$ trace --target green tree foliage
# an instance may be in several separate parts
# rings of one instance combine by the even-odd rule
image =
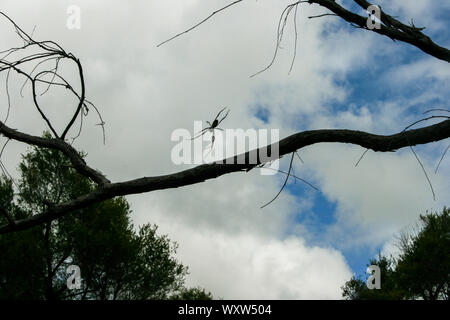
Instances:
[[[346,299],[357,300],[370,300],[387,299],[391,300],[406,299],[418,299],[431,300],[442,299],[449,300],[450,266],[450,210],[444,207],[442,214],[432,213],[420,216],[418,231],[400,234],[398,246],[401,252],[398,258],[388,257],[380,255],[378,259],[372,259],[368,265],[379,265],[381,273],[381,289],[368,289],[365,281],[360,277],[352,277],[342,288],[342,294]]]
[[[69,214],[60,219],[28,230],[0,236],[0,299],[163,299],[188,297],[201,299],[206,298],[212,299],[210,295],[201,295],[201,290],[196,288],[190,289],[184,287],[184,280],[188,269],[173,257],[178,246],[165,236],[157,235],[157,225],[145,224],[135,231],[130,219],[131,208],[124,198],[118,197]],[[21,177],[15,189],[10,179],[3,176],[0,180],[0,223],[8,223],[7,216],[17,219],[28,218],[48,207],[62,202],[72,200],[92,190],[93,186],[89,180],[75,172],[67,158],[58,151],[34,148],[24,156],[19,168]],[[81,289],[68,289],[66,269],[70,265],[78,265],[81,271]]]
[[[42,257],[45,256],[44,248],[40,239],[42,239],[42,228],[36,228],[28,230],[14,233],[7,236],[0,236],[0,298],[8,298],[15,299],[19,298],[28,299],[34,299],[44,295],[45,280],[41,273],[45,268],[45,263]],[[29,216],[29,213],[19,208],[13,201],[13,189],[11,181],[4,179],[0,179],[0,208],[4,210],[8,210],[9,214],[15,218],[24,218]],[[1,214],[0,219],[2,223],[6,222],[6,218]],[[39,270],[39,272],[30,272],[30,270]]]
[[[442,214],[432,213],[420,217],[421,230],[414,234],[405,234],[400,237],[400,246],[402,250],[397,266],[398,280],[399,286],[405,288],[406,292],[406,297],[411,299],[422,298],[426,300],[449,299],[450,269],[450,209],[444,208]]]
[[[343,292],[342,293],[343,297],[352,300],[392,300],[401,299],[402,295],[401,290],[397,287],[395,279],[395,263],[394,259],[379,255],[378,259],[371,259],[367,266],[376,265],[380,268],[381,278],[381,289],[369,289],[366,283],[367,279],[362,280],[362,277],[357,277],[353,276],[342,288]]]
[[[212,300],[213,298],[211,293],[206,291],[202,288],[185,288],[176,294],[170,297],[171,299],[176,300]]]

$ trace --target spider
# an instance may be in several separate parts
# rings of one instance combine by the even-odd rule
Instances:
[[[230,110],[228,110],[224,116],[219,120],[219,118],[220,114],[228,107],[223,107],[225,108],[221,109],[215,118],[212,122],[206,121],[206,122],[209,126],[198,132],[197,135],[189,140],[193,140],[201,136],[207,132],[212,130],[213,134],[212,139],[211,150],[213,146],[215,139],[214,130],[218,130],[225,131],[217,126],[227,117]]]

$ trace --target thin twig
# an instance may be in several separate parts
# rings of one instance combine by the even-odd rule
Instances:
[[[100,123],[96,124],[100,126],[101,126],[102,130],[103,142],[104,146],[106,144],[106,140],[105,125],[106,124],[101,115],[101,114],[98,109],[95,105],[95,104],[90,101],[86,99],[85,102],[91,106],[93,107],[96,112],[98,117],[99,117]],[[86,103],[85,106],[87,109]]]
[[[312,184],[306,180],[299,177],[294,174],[289,174],[289,176],[301,181],[308,185],[312,188],[316,190],[317,191],[319,191],[319,189]],[[270,167],[263,167],[261,168],[268,169],[282,173],[287,175],[288,173],[282,170],[273,168],[269,166]]]
[[[338,16],[338,15],[330,13],[324,13],[326,14],[322,14],[313,16],[308,16],[308,19],[318,18],[326,16]]]
[[[436,118],[443,118],[450,119],[450,116],[433,116],[435,115],[432,116],[418,120],[419,121],[416,121],[410,125],[406,127],[403,131],[405,131],[416,124],[421,122]]]
[[[424,114],[435,111],[449,112],[450,114],[450,110],[445,109],[441,108],[436,108],[434,109],[430,109],[424,112],[423,114]]]
[[[435,174],[436,174],[441,163],[446,154],[450,147],[450,144],[446,149],[442,155],[442,157],[441,157],[435,170]]]
[[[295,8],[294,13],[294,23],[295,41],[294,56],[290,68],[288,75],[292,70],[296,55],[297,51],[297,46],[298,36],[297,25],[296,21],[298,5],[302,3],[309,3],[309,1],[301,0],[288,5],[285,8],[282,12],[279,19],[277,30],[277,36],[276,47],[271,60],[267,66],[261,70],[251,75],[250,77],[253,77],[267,70],[272,66],[276,59],[278,51],[281,47],[281,44],[286,24],[291,11]]]
[[[57,74],[58,69],[60,60],[62,58],[56,58],[55,66],[50,72],[54,73],[53,74],[52,78],[48,84],[47,88],[41,94],[41,96],[45,94],[49,90],[51,86],[54,82],[55,78]]]
[[[433,195],[433,199],[436,200],[435,193],[432,184],[430,180],[422,163],[416,153],[411,145],[409,146],[415,157],[419,163],[425,175],[430,187],[431,191]]]
[[[83,125],[83,120],[84,114],[83,111],[80,115],[80,124],[78,132],[75,136],[71,138],[72,140],[71,144],[75,143],[74,142],[81,134],[82,129]]]
[[[294,33],[295,37],[294,48],[294,53],[291,64],[288,74],[290,74],[293,68],[296,56],[297,50],[298,35],[297,26],[297,17],[298,3],[295,7],[293,23],[294,25]]]
[[[16,187],[18,187],[14,179],[7,169],[6,167],[1,160],[1,158],[6,147],[8,143],[11,139],[8,138],[6,142],[4,144],[0,152],[0,168],[3,172],[4,175],[8,177],[13,183]]]
[[[293,160],[294,158],[294,153],[293,151],[291,158],[288,173],[287,172],[286,178],[283,184],[283,185],[280,190],[274,198],[270,201],[261,207],[261,209],[267,206],[271,203],[277,199],[277,198],[281,193],[286,185],[289,178],[292,167]]]
[[[361,156],[355,165],[356,168],[364,156],[369,150],[370,149],[366,149]]]
[[[304,161],[303,160],[298,153],[298,151],[295,151],[295,153],[301,162],[304,164]]]
[[[9,137],[4,144],[0,152],[0,160],[1,158],[3,153],[6,146],[11,139]]]
[[[193,26],[189,28],[182,32],[181,32],[166,40],[157,45],[157,47],[159,47],[164,44],[182,35],[187,33],[196,28],[210,19],[215,15],[228,8],[234,5],[243,1],[244,0],[237,0],[213,12],[207,17],[202,20]]]
[[[267,66],[261,70],[251,75],[250,77],[253,77],[267,70],[272,66],[275,61],[281,43],[287,19],[289,16],[290,11],[292,10],[292,6],[296,5],[300,2],[296,2],[285,7],[281,14],[278,22],[277,33],[277,38],[275,50],[271,60]],[[283,21],[283,18],[286,12],[286,16]]]
[[[6,91],[8,104],[6,117],[5,118],[4,123],[6,123],[9,117],[11,104],[9,89],[9,77],[11,68],[10,70],[9,68],[7,73],[6,80]]]

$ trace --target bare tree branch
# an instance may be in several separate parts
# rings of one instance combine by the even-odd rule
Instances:
[[[421,32],[422,28],[417,28],[413,26],[408,26],[390,16],[381,9],[381,18],[382,24],[380,29],[373,28],[372,31],[390,38],[396,40],[408,43],[420,49],[424,52],[441,60],[450,62],[450,50],[447,49],[436,44],[427,36]],[[361,16],[346,9],[333,0],[309,0],[309,3],[314,3],[326,8],[346,21],[368,30],[367,25],[367,17]],[[359,6],[366,10],[372,4],[364,0],[354,0]]]
[[[114,197],[180,187],[200,183],[233,172],[249,171],[262,163],[274,160],[275,156],[269,152],[277,147],[273,143],[272,145],[250,151],[215,163],[205,164],[179,172],[161,176],[145,177],[127,181],[114,183],[103,183],[99,185],[97,189],[90,193],[79,197],[75,200],[53,206],[46,211],[24,220],[15,221],[15,225],[0,226],[0,234],[26,229],[61,217],[71,212]],[[380,152],[394,151],[401,148],[443,140],[450,137],[450,120],[446,120],[439,123],[422,128],[405,131],[392,135],[385,136],[372,134],[360,131],[341,129],[328,129],[299,132],[279,141],[279,157],[293,152],[304,147],[318,143],[328,142],[341,143],[349,143]],[[7,127],[0,121],[0,133],[12,139],[39,146],[59,150],[70,156],[71,160],[78,164],[78,170],[101,182],[105,182],[106,178],[102,175],[89,167],[83,162],[79,164],[78,153],[64,142],[58,139],[44,139],[23,134]],[[261,161],[260,154],[270,154],[269,158]],[[255,154],[257,155],[256,163],[249,162]],[[240,165],[237,160],[243,157],[246,161]]]
[[[22,86],[20,91],[22,96],[23,89],[29,80],[31,85],[33,101],[35,107],[55,137],[64,140],[67,134],[80,114],[83,108],[87,108],[86,101],[86,96],[85,83],[82,65],[79,59],[75,57],[72,53],[67,53],[63,48],[53,41],[36,41],[22,29],[10,18],[1,11],[0,16],[5,17],[14,27],[18,35],[24,42],[23,47],[16,47],[2,51],[0,53],[6,53],[0,59],[0,72],[7,71],[7,86],[8,84],[10,70],[12,70],[25,77],[25,81]],[[49,119],[43,111],[38,101],[38,95],[36,86],[39,82],[47,84],[47,88],[40,95],[44,94],[49,90],[51,86],[62,86],[74,94],[78,101],[77,105],[70,120],[65,127],[60,137]],[[77,93],[69,83],[58,72],[58,67],[62,59],[65,59],[74,62],[78,70],[81,92]],[[56,60],[55,67],[50,70],[37,71],[43,64],[52,60]],[[25,54],[21,57],[9,61],[5,59],[18,52]],[[30,73],[26,71],[21,66],[30,63],[35,63]],[[27,49],[32,47],[38,48],[42,52],[32,53],[27,53]],[[49,81],[41,78],[49,74],[53,75]],[[7,87],[8,103],[10,103],[8,87]],[[57,77],[62,82],[54,82]],[[8,104],[8,115],[10,108]],[[105,123],[101,121],[102,125]],[[36,70],[37,74],[34,74]]]
[[[0,121],[0,134],[7,138],[40,147],[58,150],[67,156],[77,172],[98,184],[94,191],[67,202],[44,207],[43,211],[27,219],[14,221],[0,227],[0,234],[26,229],[41,224],[50,222],[74,211],[114,197],[181,187],[199,183],[234,172],[247,172],[260,165],[277,159],[287,154],[292,154],[291,163],[287,178],[289,178],[294,155],[301,148],[318,143],[330,142],[354,144],[377,152],[390,152],[401,148],[443,140],[450,137],[450,119],[446,116],[433,116],[417,121],[399,133],[386,136],[373,134],[355,130],[337,129],[311,130],[297,133],[268,146],[254,150],[209,164],[205,164],[189,169],[171,174],[151,177],[144,177],[127,181],[112,183],[100,172],[88,166],[78,151],[64,140],[78,116],[82,122],[83,113],[88,111],[88,104],[99,110],[85,98],[85,88],[83,71],[80,60],[70,53],[65,52],[59,45],[52,41],[35,41],[8,17],[0,12],[5,17],[11,22],[20,38],[24,41],[25,45],[0,52],[5,54],[0,60],[0,72],[13,70],[30,81],[35,106],[54,134],[54,138],[43,138],[27,134],[8,127],[5,123]],[[51,86],[63,86],[78,98],[78,105],[60,137],[42,110],[37,100],[36,83],[42,83]],[[450,61],[449,50],[439,47],[421,32],[421,28],[405,25],[383,13],[381,29],[372,30],[393,39],[411,43],[425,52],[440,59]],[[289,13],[300,3],[319,4],[352,24],[365,29],[367,18],[348,11],[332,0],[310,0],[308,1],[298,1],[288,6],[280,17],[277,38],[277,49],[280,42]],[[58,64],[61,59],[67,59],[74,62],[77,66],[81,88],[80,94],[58,73]],[[22,58],[11,61],[6,60],[9,56],[33,46],[40,48],[42,52],[29,54]],[[447,120],[423,128],[408,130],[413,124],[433,118],[443,118]],[[235,1],[213,13],[191,28],[171,38],[160,45],[190,31],[205,22],[212,16],[243,0]],[[56,58],[56,65],[52,70],[36,71],[43,63]],[[21,66],[31,62],[36,63],[31,74],[24,71]],[[363,7],[369,2],[354,0]],[[48,75],[52,75],[50,81],[43,78]],[[279,150],[278,154],[272,154],[271,150]],[[99,113],[102,127],[104,123]],[[270,157],[260,157],[269,153]],[[237,160],[245,159],[243,163]]]
[[[439,111],[442,112],[446,112],[450,113],[450,110],[445,109],[441,108],[437,108],[433,109],[430,109],[425,111],[424,114],[431,112]]]
[[[85,84],[82,66],[79,59],[76,58],[71,55],[72,58],[75,62],[78,68],[80,80],[81,88],[81,94],[79,98],[79,103],[75,112],[72,118],[66,127],[62,135],[61,134],[61,139],[63,140],[78,116],[85,103]]]
[[[61,139],[47,139],[26,134],[8,127],[4,123],[0,121],[0,134],[4,135],[5,137],[31,145],[58,150],[64,153],[70,160],[75,169],[81,174],[91,179],[98,184],[104,184],[110,182],[103,174],[87,166],[85,161],[73,147]]]
[[[287,20],[291,12],[294,8],[294,53],[288,75],[292,70],[297,53],[298,30],[297,32],[297,10],[299,5],[303,3],[317,4],[326,8],[333,12],[308,17],[309,19],[322,17],[331,15],[340,17],[348,22],[355,27],[368,30],[367,25],[367,21],[368,17],[361,16],[346,9],[332,0],[301,0],[288,5],[284,9],[280,16],[278,24],[276,46],[271,60],[268,65],[261,70],[251,75],[253,77],[269,69],[275,62],[282,39]],[[393,40],[397,40],[405,42],[415,46],[428,54],[445,61],[450,62],[450,50],[436,44],[427,36],[421,32],[425,28],[418,28],[413,25],[407,26],[384,12],[380,8],[381,14],[381,21],[383,24],[380,29],[375,28],[370,30],[389,37]],[[216,14],[243,0],[241,0],[229,4],[214,12],[200,22],[188,29],[159,44],[158,47],[165,43],[191,31],[211,18]],[[371,3],[363,0],[353,0],[363,9],[367,10]]]

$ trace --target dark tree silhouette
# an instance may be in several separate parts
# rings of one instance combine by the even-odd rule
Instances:
[[[114,197],[180,187],[200,183],[233,172],[246,172],[288,154],[293,154],[299,149],[313,144],[327,142],[355,144],[377,152],[392,152],[401,148],[430,143],[450,137],[450,122],[448,113],[434,115],[420,120],[413,124],[440,117],[445,121],[417,129],[406,128],[398,133],[390,135],[377,135],[361,131],[328,129],[299,132],[266,147],[254,150],[215,163],[202,165],[172,174],[149,177],[144,177],[122,182],[112,182],[99,171],[89,166],[77,150],[72,147],[67,138],[68,133],[74,130],[73,125],[78,118],[82,122],[89,109],[98,110],[87,98],[83,69],[80,60],[53,41],[37,41],[24,31],[7,15],[0,13],[0,15],[9,21],[22,41],[24,45],[0,52],[0,72],[7,72],[7,82],[11,72],[15,72],[31,84],[34,107],[41,116],[44,123],[52,134],[52,138],[42,138],[13,129],[6,125],[6,121],[0,123],[0,134],[7,138],[36,146],[60,151],[69,158],[72,166],[82,175],[88,178],[96,184],[95,189],[75,199],[58,203],[50,203],[38,213],[30,217],[14,220],[7,208],[0,208],[0,213],[6,217],[7,223],[0,227],[0,234],[21,230],[52,221],[69,213]],[[356,27],[407,43],[438,59],[450,62],[449,50],[436,44],[418,28],[413,25],[409,26],[404,24],[381,10],[381,28],[370,30],[366,26],[367,18],[350,11],[332,0],[296,1],[285,8],[281,16],[277,39],[277,49],[281,39],[287,16],[296,13],[299,5],[316,4],[332,12],[320,16],[335,15]],[[39,95],[48,91],[51,86],[65,89],[77,99],[74,112],[62,131],[58,132],[40,106]],[[62,61],[74,64],[80,82],[76,85],[68,82],[57,70]],[[162,44],[192,30],[207,21],[216,14],[244,0],[235,1],[213,13],[192,27],[160,44]],[[365,9],[371,4],[367,1],[355,0],[356,4]],[[43,68],[50,62],[54,63],[53,68]],[[105,125],[99,112],[100,126]],[[260,157],[260,154],[269,154],[269,157]],[[37,94],[39,88],[44,89],[42,93]],[[78,137],[81,127],[73,139]],[[24,67],[31,66],[31,72]],[[243,164],[237,159],[245,159]],[[286,175],[290,175],[291,167]]]
[[[450,243],[450,210],[444,207],[442,213],[430,213],[420,216],[420,227],[417,231],[404,232],[399,236],[398,246],[401,254],[396,258],[379,255],[378,259],[371,259],[368,265],[378,265],[381,273],[381,288],[369,290],[361,277],[352,277],[342,288],[342,294],[346,299],[355,300],[400,300],[405,299],[450,300],[450,256],[448,250]]]
[[[0,235],[0,299],[11,300],[23,299],[30,300],[116,300],[183,299],[211,299],[212,295],[200,288],[186,288],[184,284],[188,269],[177,260],[175,256],[177,245],[166,236],[158,234],[156,225],[145,224],[136,231],[131,221],[129,203],[122,197],[116,197],[71,213],[54,221],[18,232]],[[21,219],[32,216],[34,212],[38,212],[47,206],[46,202],[69,201],[91,190],[95,184],[72,168],[69,160],[59,151],[34,147],[32,151],[24,156],[19,168],[22,176],[17,183],[17,201],[14,201],[12,181],[0,175],[0,206],[8,209],[13,219]],[[81,287],[69,289],[67,285],[68,275],[66,271],[69,265],[77,265],[81,271]],[[0,221],[5,224],[5,217],[0,216]]]

